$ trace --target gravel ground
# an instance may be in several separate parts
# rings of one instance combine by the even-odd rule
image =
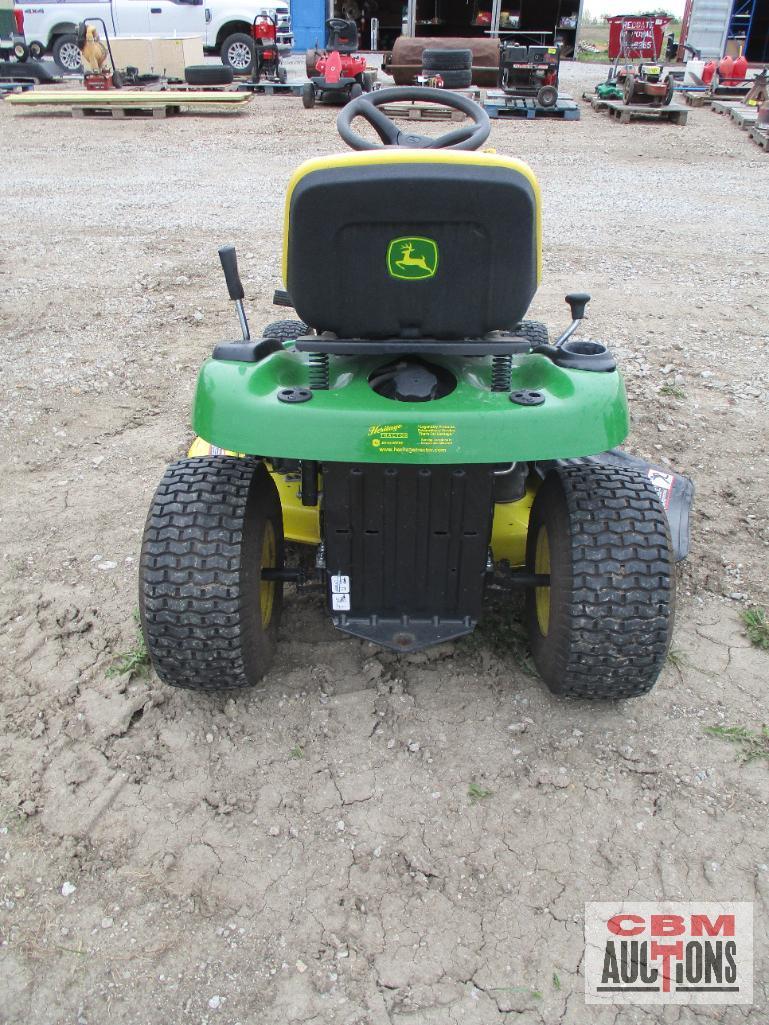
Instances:
[[[316,596],[289,596],[278,660],[258,691],[227,698],[170,691],[154,677],[107,676],[116,655],[135,645],[136,565],[144,515],[163,466],[186,451],[194,374],[215,341],[238,331],[218,267],[217,245],[237,242],[253,324],[277,318],[269,300],[279,275],[282,196],[299,160],[339,149],[332,108],[304,111],[297,100],[257,98],[242,115],[185,116],[165,122],[80,122],[61,114],[19,114],[0,104],[2,331],[4,350],[0,420],[3,548],[0,576],[0,684],[5,722],[0,744],[0,1021],[5,1025],[326,1025],[436,1025],[759,1021],[756,1007],[584,1008],[583,902],[616,898],[755,901],[756,1005],[767,1007],[767,761],[741,762],[737,749],[704,733],[708,724],[762,726],[769,656],[751,645],[740,624],[741,609],[768,602],[767,289],[769,158],[727,119],[694,109],[685,128],[657,124],[621,126],[587,109],[581,122],[496,122],[492,145],[531,163],[544,192],[544,283],[531,313],[556,329],[565,323],[567,290],[592,292],[588,332],[613,347],[626,374],[633,418],[631,450],[692,474],[697,486],[691,558],[681,567],[673,655],[650,697],[613,706],[556,700],[522,666],[513,611],[497,608],[474,638],[407,657],[395,657],[332,631]],[[602,69],[567,65],[563,84],[576,96]],[[492,793],[471,802],[470,783]]]

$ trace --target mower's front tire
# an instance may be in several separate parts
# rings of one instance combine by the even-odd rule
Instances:
[[[311,330],[308,325],[301,321],[288,319],[270,323],[264,327],[262,337],[276,340],[282,343],[288,340],[294,340],[299,337],[309,334]]]
[[[283,568],[284,544],[281,508],[277,490],[265,466],[257,459],[220,456],[182,460],[169,466],[155,494],[146,523],[141,554],[139,599],[142,630],[151,660],[160,678],[172,686],[205,691],[235,689],[255,684],[269,668],[275,650],[282,605],[282,582],[262,579],[263,568]]]
[[[556,694],[581,698],[618,699],[644,695],[653,687],[664,665],[673,627],[675,586],[674,561],[667,519],[654,487],[644,474],[619,467],[572,464],[550,470],[533,503],[528,531],[526,561],[528,572],[550,575],[550,586],[529,588],[526,595],[526,617],[533,660],[547,687]]]
[[[526,337],[530,342],[533,347],[549,344],[549,333],[547,325],[543,323],[534,321],[524,320],[514,329],[514,334]]]
[[[310,109],[314,107],[315,103],[315,89],[312,83],[304,83],[302,90],[302,102],[305,109]]]

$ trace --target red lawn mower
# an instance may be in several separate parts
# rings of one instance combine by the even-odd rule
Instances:
[[[343,104],[372,89],[372,80],[366,72],[366,61],[364,57],[354,55],[359,45],[357,27],[355,21],[333,18],[326,22],[327,38],[325,51],[318,57],[315,67],[316,74],[303,86],[302,97],[304,108],[313,108],[317,98],[322,102],[335,102]]]

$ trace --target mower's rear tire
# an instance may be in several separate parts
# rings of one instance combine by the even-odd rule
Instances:
[[[262,580],[262,568],[283,568],[284,544],[280,499],[271,477],[262,462],[249,458],[205,457],[182,460],[169,466],[155,494],[146,523],[141,554],[139,602],[142,628],[148,652],[160,679],[173,686],[206,691],[234,689],[255,684],[269,668],[275,650],[282,605],[282,582]]]
[[[363,93],[363,87],[359,82],[355,82],[350,88],[349,93],[349,99],[352,100],[359,98]]]
[[[666,86],[666,90],[662,100],[662,105],[667,106],[672,102],[674,95],[674,91],[675,83],[672,77],[668,77],[665,81]]]
[[[209,64],[205,65],[192,65],[185,67],[184,77],[187,84],[192,85],[210,86],[232,84],[234,76],[232,68],[225,65]]]
[[[623,92],[623,100],[626,105],[632,105],[635,95],[635,77],[629,73],[624,79]]]
[[[373,76],[369,73],[363,73],[361,76],[361,84],[364,92],[368,93],[373,90],[373,85],[374,81]]]
[[[308,82],[303,85],[302,92],[302,102],[305,109],[310,109],[314,107],[315,103],[315,90],[313,84]]]
[[[514,334],[526,337],[531,343],[532,347],[536,346],[549,344],[549,334],[548,327],[543,323],[534,321],[524,320],[514,328]]]
[[[621,467],[572,464],[550,470],[533,503],[528,531],[526,561],[528,572],[550,574],[550,586],[530,588],[526,595],[526,617],[533,660],[547,687],[556,694],[582,698],[617,699],[644,695],[653,687],[664,664],[672,633],[675,588],[674,561],[667,519],[654,487],[644,474]]]
[[[278,340],[282,343],[310,333],[310,327],[305,323],[298,320],[287,320],[289,319],[270,323],[264,327],[261,337]]]
[[[422,54],[422,64],[423,70],[432,72],[457,71],[465,71],[472,69],[472,51],[468,49],[458,49],[454,50],[442,49],[425,49]]]

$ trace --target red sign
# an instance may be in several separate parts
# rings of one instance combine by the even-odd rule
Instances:
[[[630,60],[657,60],[661,52],[665,28],[670,22],[670,18],[662,17],[615,16],[609,19],[609,47],[608,54],[611,59],[618,57]]]

